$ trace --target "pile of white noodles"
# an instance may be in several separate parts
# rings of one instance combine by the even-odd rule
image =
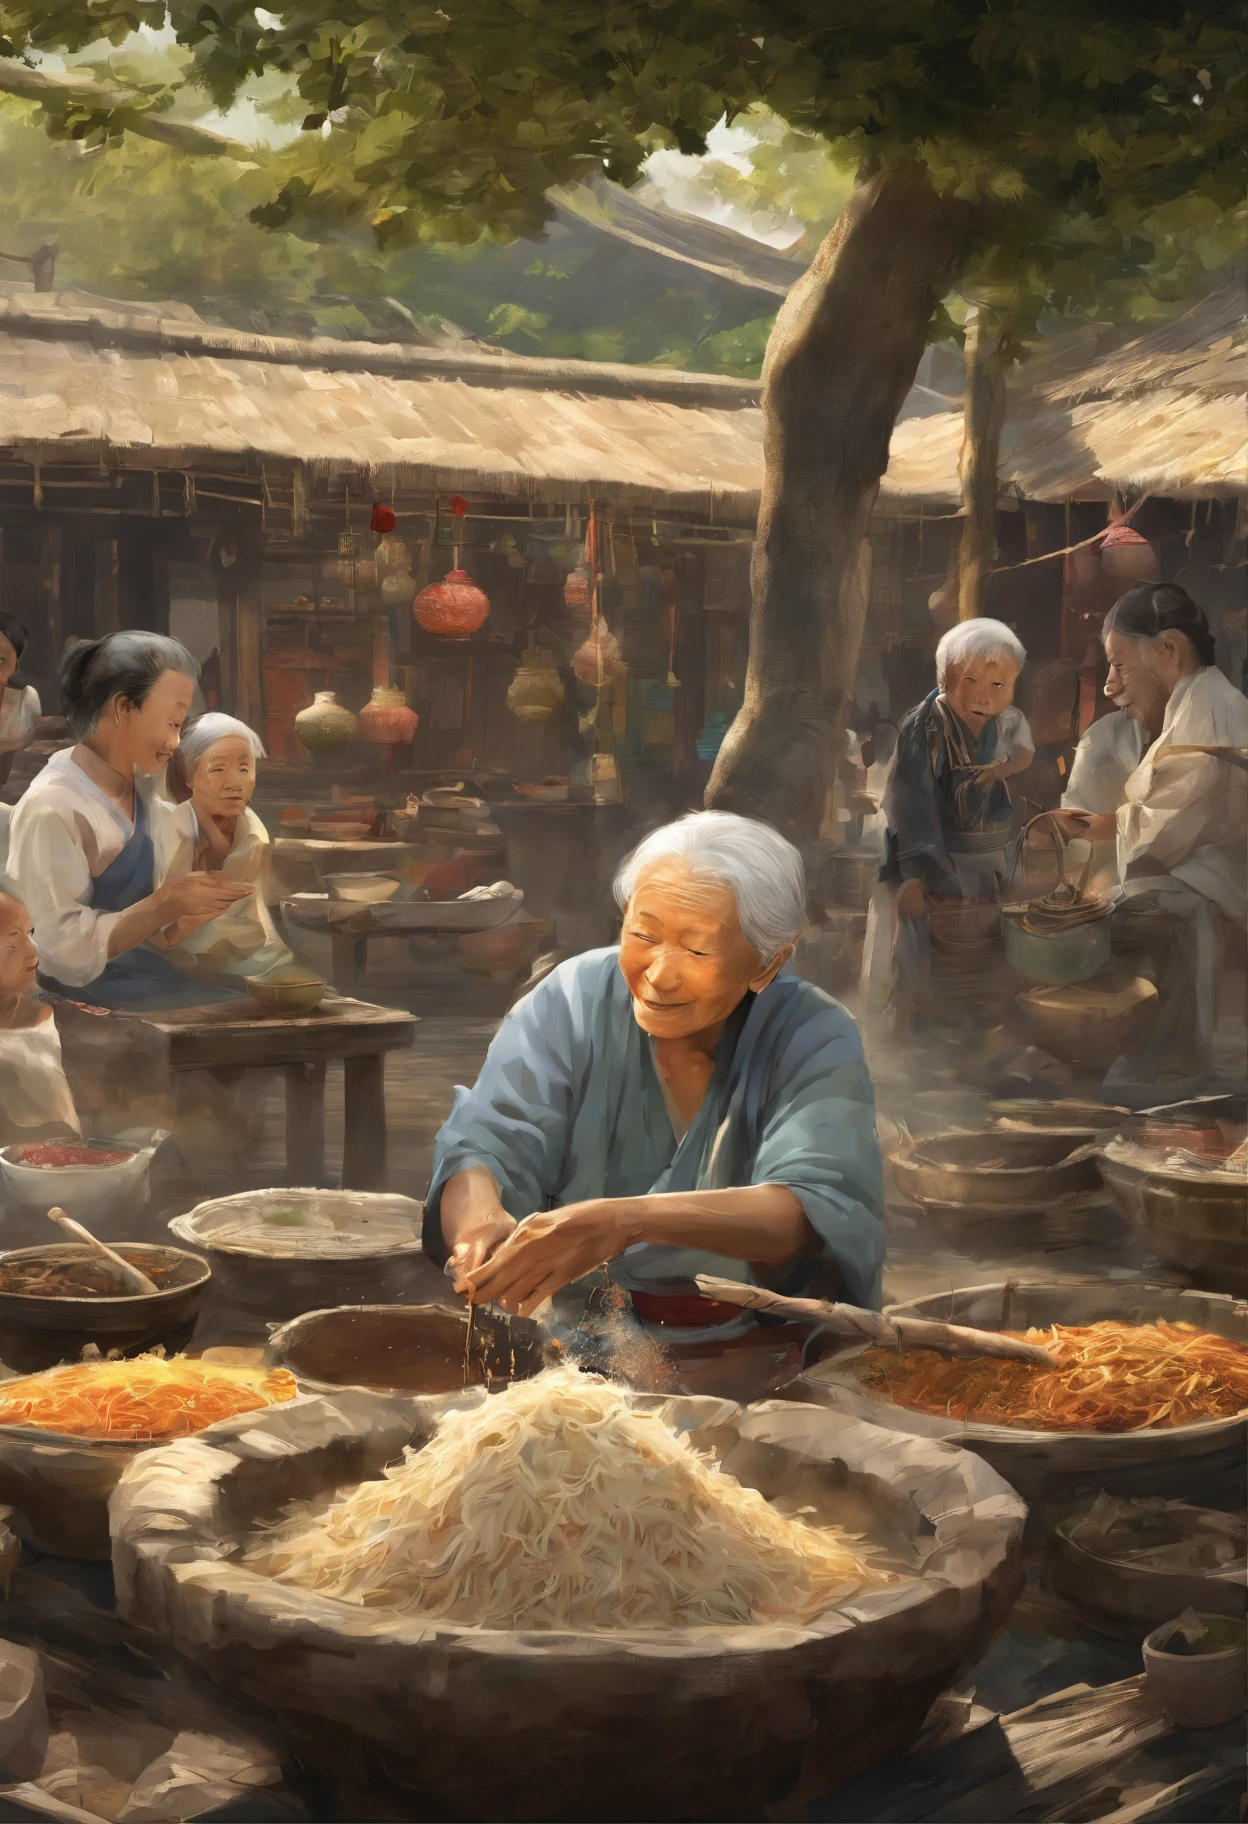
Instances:
[[[434,1439],[380,1479],[364,1482],[320,1517],[286,1522],[246,1556],[247,1568],[344,1601],[496,1629],[684,1627],[807,1620],[864,1581],[878,1581],[839,1530],[787,1518],[673,1433],[657,1416],[636,1412],[619,1388],[560,1367],[444,1419]]]

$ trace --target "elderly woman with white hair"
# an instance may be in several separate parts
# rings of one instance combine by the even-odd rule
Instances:
[[[797,1294],[816,1282],[861,1304],[878,1303],[883,1244],[881,1171],[872,1088],[854,1023],[836,1001],[784,970],[804,923],[805,881],[801,857],[773,828],[736,815],[702,811],[647,836],[620,870],[615,890],[624,915],[621,943],[564,962],[517,1005],[503,1022],[473,1090],[460,1089],[437,1143],[425,1218],[425,1250],[450,1267],[457,1289],[525,1316],[553,1297],[557,1334],[575,1335],[603,1269],[645,1329],[669,1344],[730,1342],[755,1329],[754,1315],[697,1298],[694,1277],[705,1273]]]
[[[926,910],[929,899],[974,899],[993,896],[997,882],[1009,871],[1006,850],[1014,814],[1004,779],[1030,765],[1035,749],[1026,721],[1013,704],[1015,686],[1027,654],[1012,630],[997,620],[982,618],[959,623],[941,638],[936,653],[937,687],[902,719],[886,804],[886,857],[871,910],[863,970],[870,983],[892,982],[903,1005],[912,1007],[928,997]]]
[[[248,886],[252,891],[209,922],[179,921],[163,930],[156,939],[182,971],[202,979],[261,974],[291,962],[291,954],[277,934],[269,909],[271,847],[267,829],[249,805],[255,788],[257,762],[266,757],[262,741],[247,724],[222,712],[207,712],[186,728],[168,769],[171,795],[182,802],[181,839],[169,862],[170,874],[208,872]]]

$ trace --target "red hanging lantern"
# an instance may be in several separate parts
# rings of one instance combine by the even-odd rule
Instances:
[[[454,569],[440,582],[428,585],[413,600],[413,614],[418,624],[428,633],[447,639],[468,639],[482,626],[491,611],[488,597],[463,569]]]
[[[458,519],[464,518],[468,510],[468,502],[464,496],[456,494],[451,497],[448,503],[449,510],[453,518]]]
[[[1146,581],[1154,579],[1157,574],[1156,554],[1152,545],[1144,536],[1125,523],[1119,523],[1110,527],[1100,540],[1102,569],[1109,575],[1133,581]]]
[[[386,534],[393,532],[396,526],[396,516],[394,510],[390,507],[375,501],[373,504],[370,519],[370,530],[377,533]]]

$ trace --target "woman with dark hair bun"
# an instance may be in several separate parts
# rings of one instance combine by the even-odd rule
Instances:
[[[0,757],[11,754],[28,746],[34,738],[41,715],[40,699],[32,685],[13,690],[11,682],[29,637],[25,625],[13,615],[0,611]]]
[[[174,805],[164,792],[164,773],[190,708],[196,673],[195,660],[177,641],[154,633],[127,630],[67,647],[59,664],[62,708],[78,745],[54,755],[18,804],[11,822],[9,873],[32,917],[43,986],[100,1006],[175,1005],[215,998],[203,986],[188,990],[185,976],[161,950],[162,933],[178,924],[183,932],[215,917],[251,888],[218,874],[197,873],[171,877],[170,866],[183,841],[186,807]]]
[[[1126,592],[1106,615],[1101,636],[1109,664],[1105,695],[1142,730],[1143,758],[1121,787],[1115,812],[1064,811],[1063,821],[1071,834],[1116,838],[1119,874],[1127,900],[1118,924],[1155,961],[1162,1006],[1152,1035],[1140,1050],[1113,1066],[1105,1084],[1118,1100],[1156,1099],[1165,1072],[1176,1096],[1206,1081],[1211,1074],[1218,959],[1227,935],[1241,947],[1248,918],[1248,773],[1234,763],[1234,751],[1248,752],[1248,699],[1215,667],[1215,639],[1202,608],[1178,584],[1141,583]]]

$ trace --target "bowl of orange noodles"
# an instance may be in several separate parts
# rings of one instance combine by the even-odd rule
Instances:
[[[13,1508],[12,1527],[32,1546],[59,1556],[106,1559],[110,1554],[107,1501],[125,1469],[138,1453],[201,1432],[216,1423],[293,1399],[297,1390],[293,1376],[283,1370],[240,1367],[185,1357],[153,1354],[126,1360],[83,1360],[0,1382],[0,1500]]]
[[[890,1312],[1017,1334],[1042,1343],[1059,1357],[1055,1369],[1044,1369],[1021,1362],[864,1348],[839,1354],[806,1370],[797,1387],[807,1398],[899,1431],[942,1438],[976,1450],[1030,1500],[1061,1505],[1104,1489],[1123,1496],[1152,1495],[1215,1500],[1242,1487],[1248,1448],[1248,1304],[1226,1296],[1138,1282],[1070,1281],[976,1286],[932,1295],[891,1307]]]

